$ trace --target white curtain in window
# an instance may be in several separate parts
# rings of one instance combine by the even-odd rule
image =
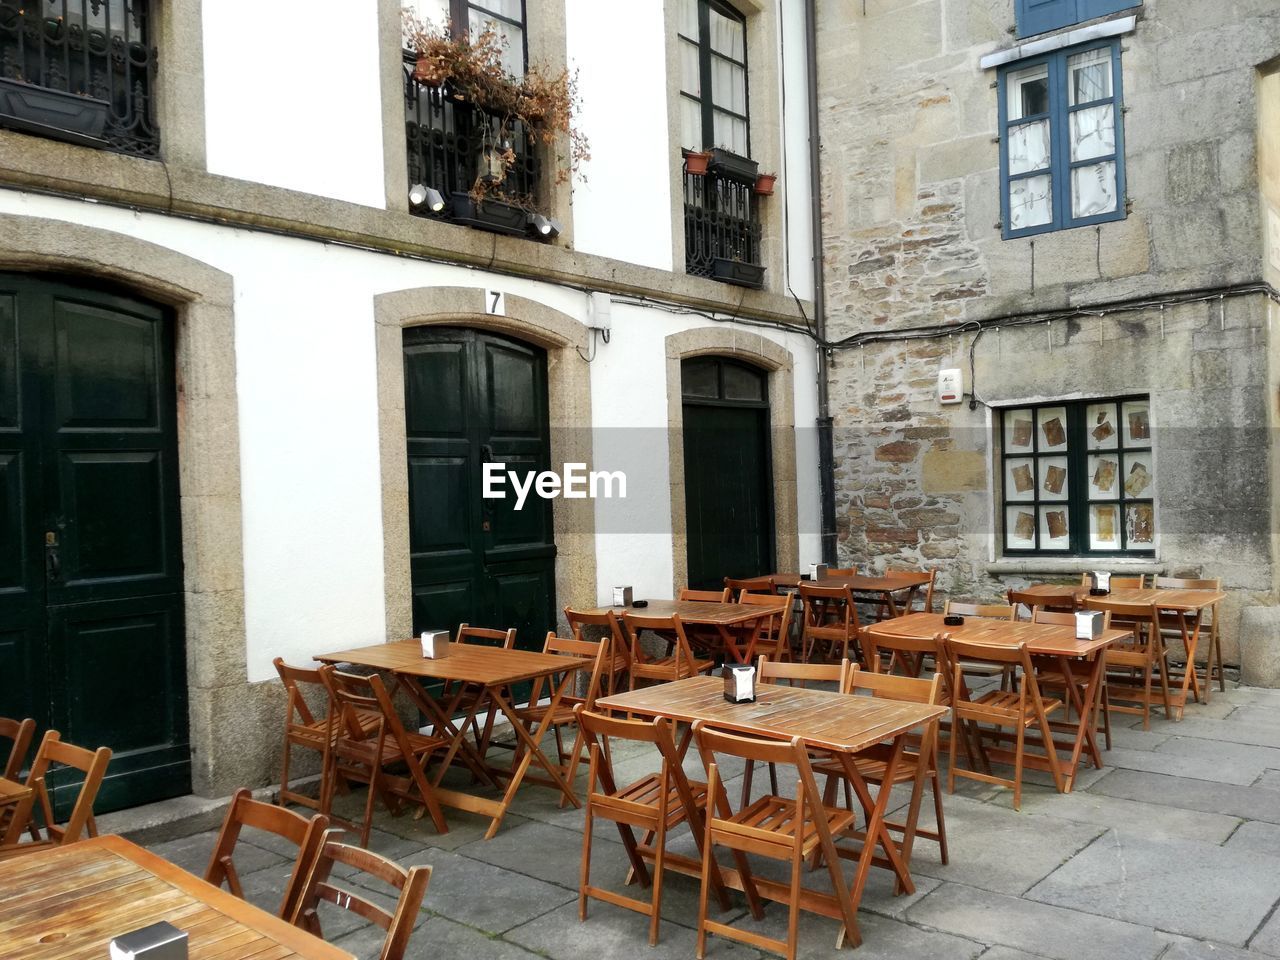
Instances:
[[[1110,98],[1112,94],[1111,48],[1103,48],[1072,56],[1068,61],[1070,104],[1074,105]]]
[[[714,9],[710,9],[710,38],[712,50],[738,61],[745,61],[745,29],[742,23],[724,16]]]
[[[681,147],[693,151],[702,150],[706,145],[702,143],[702,119],[700,102],[682,96],[680,100],[681,118]]]
[[[1071,156],[1073,161],[1077,161],[1115,154],[1115,137],[1114,104],[1109,103],[1074,111],[1070,117]]]
[[[1050,175],[1046,174],[1009,181],[1009,199],[1010,229],[1017,230],[1049,223],[1052,219],[1052,181]]]
[[[737,113],[745,114],[747,106],[746,97],[746,80],[745,71],[737,65],[713,56],[711,64],[712,68],[712,93],[714,104]]]
[[[1072,171],[1072,203],[1073,217],[1080,218],[1094,216],[1115,211],[1117,207],[1116,165],[1113,160],[1076,168]]]
[[[747,124],[740,119],[716,110],[714,114],[714,128],[715,146],[725,149],[742,156],[748,156],[747,133]]]
[[[1049,159],[1051,136],[1049,126],[1049,120],[1045,119],[1008,128],[1008,161],[1009,173],[1013,175],[1045,168],[1051,164]]]

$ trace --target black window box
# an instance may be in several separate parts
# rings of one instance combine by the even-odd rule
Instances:
[[[488,231],[515,236],[524,236],[527,232],[527,215],[524,209],[505,202],[488,199],[477,202],[467,192],[456,192],[451,195],[451,221]]]
[[[105,147],[109,144],[102,136],[110,112],[110,104],[106,101],[0,77],[0,125],[25,132],[92,147]]]
[[[711,276],[716,280],[746,287],[759,288],[763,287],[764,271],[764,266],[725,258],[713,258],[711,262],[712,268]]]
[[[712,150],[710,159],[707,168],[719,176],[754,185],[758,172],[758,166],[757,162],[722,149],[718,148]]]

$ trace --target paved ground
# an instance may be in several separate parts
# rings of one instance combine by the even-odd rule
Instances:
[[[1012,812],[1010,792],[970,783],[944,799],[952,862],[942,867],[935,844],[919,842],[913,864],[917,893],[894,899],[884,872],[876,870],[860,915],[865,943],[855,955],[865,960],[1029,960],[1040,957],[1062,960],[1261,960],[1280,952],[1280,691],[1239,688],[1215,697],[1209,706],[1191,706],[1181,724],[1155,720],[1147,733],[1138,726],[1118,728],[1107,769],[1085,772],[1075,794],[1060,797],[1034,773],[1020,813]],[[582,812],[558,809],[550,790],[526,788],[496,839],[485,842],[480,819],[450,812],[451,830],[437,837],[428,822],[378,814],[372,848],[408,864],[430,864],[435,868],[409,956],[425,958],[599,960],[612,957],[693,958],[698,885],[678,875],[668,881],[660,944],[649,949],[644,917],[594,902],[586,924],[577,920],[576,894],[581,844]],[[250,899],[274,911],[290,867],[270,839],[246,831],[237,858]],[[381,933],[336,911],[324,916],[327,937],[362,958],[376,957]],[[215,834],[208,832],[151,845],[156,852],[197,873],[203,872]],[[592,882],[615,885],[623,879],[624,859],[616,831],[599,828]],[[803,957],[834,957],[835,922],[803,915],[800,944]],[[707,956],[758,958],[750,949],[712,939]],[[633,753],[618,759],[619,775],[648,772],[652,758]],[[785,930],[785,911],[774,905],[762,925],[775,935]],[[736,924],[752,923],[739,899],[732,909]],[[687,833],[676,845],[692,851]]]

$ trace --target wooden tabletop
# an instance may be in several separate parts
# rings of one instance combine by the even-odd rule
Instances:
[[[0,807],[17,803],[31,794],[31,789],[20,783],[0,777]]]
[[[1150,588],[1139,589],[1133,588],[1115,589],[1103,597],[1091,598],[1088,586],[1065,584],[1036,584],[1016,592],[1043,598],[1048,602],[1073,602],[1077,607],[1092,599],[1111,600],[1127,603],[1157,603],[1161,609],[1192,612],[1216,605],[1226,598],[1225,592],[1208,589]]]
[[[1031,654],[1041,656],[1090,657],[1098,650],[1130,635],[1130,630],[1107,629],[1099,639],[1086,640],[1076,639],[1074,626],[968,617],[962,626],[945,626],[943,615],[921,612],[867,626],[864,630],[874,637],[901,637],[927,640],[944,631],[956,640],[1012,646],[1025,641]]]
[[[110,940],[164,919],[189,934],[189,960],[224,960],[229,957],[268,960],[352,960],[351,955],[214,886],[118,836],[101,836],[0,861],[0,957],[34,960],[107,960]]]
[[[314,659],[327,663],[345,663],[417,677],[473,683],[488,686],[499,686],[582,668],[587,662],[579,658],[558,656],[536,652],[468,644],[453,644],[449,654],[440,660],[423,658],[420,640],[415,639],[374,645],[349,650],[317,655]]]
[[[667,617],[677,613],[681,620],[688,624],[726,626],[757,619],[775,612],[769,608],[756,605],[705,601],[650,599],[646,607],[641,608],[620,606],[597,608],[588,612],[594,616],[609,612],[620,616],[624,613],[645,617]]]
[[[731,704],[723,698],[724,684],[723,678],[699,676],[618,694],[597,701],[597,709],[664,717],[687,723],[702,719],[721,728],[759,736],[799,737],[810,747],[855,753],[944,714],[945,708],[800,687],[758,684],[756,703]]]
[[[848,585],[854,592],[891,593],[929,584],[931,577],[930,573],[906,572],[890,576],[874,576],[858,574],[851,577],[829,576],[814,580],[802,580],[800,573],[781,572],[766,575],[774,579],[776,585],[780,587],[793,588],[802,583],[826,587]]]

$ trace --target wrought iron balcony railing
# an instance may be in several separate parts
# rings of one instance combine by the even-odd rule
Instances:
[[[759,288],[763,285],[764,268],[761,264],[761,226],[759,214],[759,201],[751,183],[718,173],[714,168],[701,175],[690,174],[686,169],[683,174],[686,271],[689,275],[707,277],[747,287]]]
[[[440,192],[445,202],[443,210],[433,211],[424,205],[412,211],[416,214],[441,218],[511,235],[526,235],[526,213],[535,209],[540,176],[538,151],[531,135],[517,121],[504,127],[502,118],[454,96],[448,87],[423,84],[414,79],[414,57],[405,52],[404,81],[408,159],[408,184],[420,184]],[[470,196],[477,179],[500,174],[503,180],[487,189],[483,203],[473,203]],[[510,147],[516,161],[504,171],[491,155]]]
[[[153,159],[159,155],[159,133],[154,111],[156,52],[151,43],[150,0],[0,0],[0,126]]]

